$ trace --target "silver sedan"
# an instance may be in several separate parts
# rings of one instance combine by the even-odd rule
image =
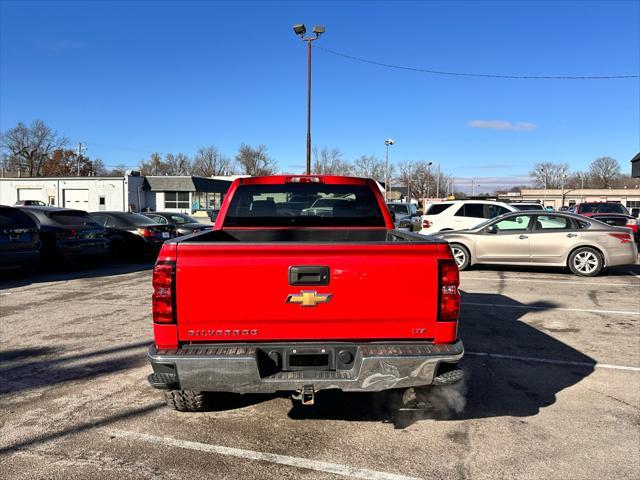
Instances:
[[[475,264],[518,265],[541,265],[563,267],[568,267],[574,274],[582,276],[597,276],[604,267],[636,263],[638,256],[638,250],[634,241],[633,234],[629,229],[611,226],[593,219],[574,214],[557,212],[550,213],[529,211],[530,212],[514,212],[497,217],[468,230],[440,232],[437,236],[449,242],[459,269],[463,270]]]

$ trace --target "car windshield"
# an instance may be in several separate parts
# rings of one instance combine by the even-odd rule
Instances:
[[[517,204],[511,204],[509,205],[521,211],[534,210],[544,210],[544,208],[539,204],[519,204],[515,203]]]
[[[385,222],[376,197],[369,185],[329,185],[322,183],[289,183],[281,185],[266,184],[240,185],[231,200],[224,222],[225,227],[234,226],[270,226],[274,227],[295,226],[317,227],[348,226],[385,227]]]
[[[79,211],[71,210],[69,211],[55,211],[50,213],[49,216],[51,219],[59,224],[67,226],[74,225],[93,225],[97,222],[87,213]]]
[[[580,206],[580,213],[609,213],[628,214],[627,210],[622,204],[618,203],[595,203],[593,204],[584,204]]]
[[[34,223],[28,215],[21,211],[17,209],[11,208],[0,208],[0,228],[12,227],[19,228],[29,228],[34,226]]]
[[[408,205],[391,204],[387,204],[388,207],[390,211],[398,215],[407,215],[409,214],[409,210]]]
[[[153,225],[159,223],[143,215],[136,213],[117,213],[112,215],[120,221],[125,224],[130,226]]]
[[[170,218],[173,223],[178,224],[198,223],[199,222],[195,219],[185,214],[171,214]]]

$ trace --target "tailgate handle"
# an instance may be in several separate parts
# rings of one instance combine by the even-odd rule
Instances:
[[[304,285],[308,286],[327,285],[329,284],[329,266],[289,266],[289,285]]]

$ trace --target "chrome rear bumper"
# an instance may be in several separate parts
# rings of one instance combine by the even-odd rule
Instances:
[[[376,343],[360,344],[346,343],[334,344],[304,343],[231,345],[227,344],[187,346],[173,350],[158,350],[153,344],[149,349],[149,359],[154,371],[148,380],[154,388],[245,393],[271,393],[279,391],[295,391],[311,385],[314,390],[337,389],[345,391],[372,391],[430,385],[434,383],[451,383],[461,379],[461,373],[453,375],[436,375],[439,364],[456,364],[464,354],[463,343],[459,340],[452,344],[428,344],[404,343],[384,344]],[[276,350],[286,355],[288,351],[294,352],[311,348],[316,349],[323,347],[328,351],[338,351],[343,348],[348,348],[355,353],[349,367],[317,369],[308,368],[274,371],[264,366],[269,362],[269,354]]]

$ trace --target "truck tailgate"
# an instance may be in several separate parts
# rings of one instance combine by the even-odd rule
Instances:
[[[182,342],[231,342],[310,340],[376,340],[411,339],[434,340],[438,329],[451,322],[436,322],[438,303],[438,280],[437,249],[443,247],[436,244],[401,244],[363,245],[339,243],[334,245],[302,244],[254,244],[232,245],[184,243],[177,246],[176,293],[178,340]],[[294,266],[327,266],[329,273],[328,285],[290,285],[289,269]]]

